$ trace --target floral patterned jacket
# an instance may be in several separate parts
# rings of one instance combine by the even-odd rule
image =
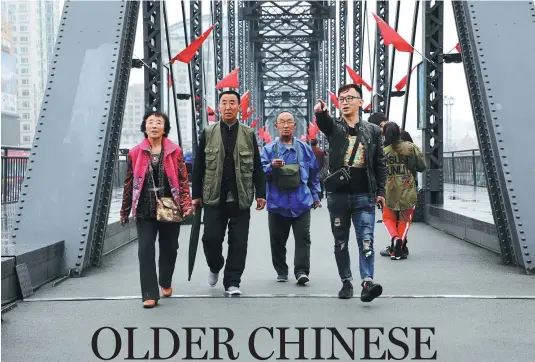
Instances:
[[[132,211],[132,216],[136,217],[136,211],[142,188],[150,161],[150,142],[145,138],[141,143],[130,150],[129,157],[132,166],[127,173],[124,185],[123,198],[120,214],[121,218],[127,218]],[[162,140],[164,153],[163,162],[165,171],[170,183],[171,192],[177,205],[179,205],[183,214],[192,208],[187,169],[184,161],[182,149],[166,137]]]

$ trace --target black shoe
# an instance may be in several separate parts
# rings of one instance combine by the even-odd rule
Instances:
[[[344,280],[342,289],[339,291],[338,296],[339,299],[349,299],[353,297],[353,287],[350,281],[345,281]]]
[[[383,256],[387,256],[387,257],[391,256],[391,246],[387,246],[385,249],[380,251],[380,255]]]
[[[381,295],[382,293],[382,286],[378,284],[375,284],[371,281],[366,281],[362,283],[362,284],[361,301],[364,302],[370,302]]]
[[[409,250],[407,246],[407,244],[408,240],[406,238],[402,248],[402,252],[404,257],[406,258],[409,254]]]
[[[401,239],[397,239],[395,242],[395,244],[393,252],[391,255],[391,260],[398,260],[402,259],[403,254],[402,247],[403,243]]]
[[[305,274],[299,274],[296,279],[297,279],[297,284],[300,285],[305,285],[310,280],[308,276]]]

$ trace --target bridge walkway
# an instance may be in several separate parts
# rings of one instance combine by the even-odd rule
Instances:
[[[414,224],[410,233],[410,257],[405,261],[392,261],[387,258],[376,255],[376,281],[384,286],[383,296],[366,305],[358,298],[343,301],[336,298],[340,284],[337,274],[326,206],[313,212],[312,220],[311,281],[308,286],[299,287],[292,281],[283,284],[275,282],[275,274],[271,265],[266,212],[252,212],[249,252],[242,287],[244,294],[240,299],[224,299],[221,285],[211,289],[206,282],[207,269],[201,247],[192,279],[187,282],[187,252],[190,225],[181,229],[179,256],[173,284],[176,296],[161,301],[157,308],[150,310],[142,309],[140,300],[136,241],[103,258],[102,267],[90,270],[85,277],[67,280],[56,286],[47,285],[3,316],[1,357],[7,361],[97,361],[90,346],[93,334],[99,327],[112,326],[118,330],[122,338],[122,349],[117,359],[127,357],[127,333],[124,327],[137,327],[135,334],[135,357],[144,356],[146,349],[154,350],[151,327],[168,327],[176,330],[182,342],[177,356],[186,357],[186,338],[182,327],[228,327],[234,331],[233,347],[240,352],[239,361],[253,361],[248,349],[248,338],[254,329],[260,327],[384,327],[386,331],[379,348],[372,356],[378,357],[388,347],[397,358],[403,356],[403,351],[388,341],[388,329],[395,327],[434,327],[435,335],[431,337],[431,350],[436,350],[439,361],[502,361],[508,359],[516,361],[532,361],[535,338],[531,329],[535,321],[535,279],[522,273],[522,269],[502,265],[498,255],[445,234],[424,224]],[[275,348],[273,359],[280,357],[279,346],[266,333],[257,337],[258,353],[267,355]],[[115,347],[113,335],[107,330],[98,341],[103,358],[111,356]],[[376,232],[376,249],[385,247],[388,237],[383,225],[378,222]],[[313,331],[307,331],[305,338],[305,356],[312,359],[315,352]],[[201,346],[213,358],[213,337],[208,330]],[[162,357],[171,352],[171,337],[164,336],[160,342]],[[356,240],[350,245],[354,275],[358,275]],[[363,357],[363,336],[357,336],[357,358]],[[324,337],[321,343],[323,351],[330,351],[332,344],[331,337]],[[287,345],[287,358],[298,357],[297,346]],[[409,358],[414,357],[414,333],[409,332]],[[348,356],[339,345],[334,354],[342,360],[348,360]],[[288,340],[298,340],[297,330],[288,330]],[[292,260],[294,239],[290,236],[288,254]],[[199,347],[193,346],[194,356],[202,356]],[[349,330],[341,330],[344,338],[351,338]],[[422,356],[428,357],[432,354],[424,346]],[[331,355],[326,352],[322,352],[323,359]]]

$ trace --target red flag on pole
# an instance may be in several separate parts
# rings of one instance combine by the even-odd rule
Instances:
[[[460,43],[457,43],[456,47],[455,45],[455,49],[459,52],[457,53],[461,53],[461,50]]]
[[[334,107],[339,108],[339,105],[337,96],[333,93],[329,91],[328,92],[330,96],[331,102],[336,106]]]
[[[257,119],[256,119],[251,123],[250,127],[255,128],[257,126],[259,119],[258,117]]]
[[[372,13],[376,21],[382,36],[385,45],[392,45],[400,52],[406,52],[413,53],[413,47],[405,40],[392,28],[382,19],[376,15],[377,14]]]
[[[250,111],[244,114],[243,112],[242,115],[242,120],[246,120],[247,119],[252,115],[256,108],[254,106]]]
[[[227,88],[239,88],[239,67],[238,67],[222,79],[216,84],[216,89]]]
[[[212,25],[209,29],[204,32],[200,37],[196,39],[189,45],[183,50],[173,58],[170,60],[170,64],[174,64],[175,61],[179,61],[188,64],[191,60],[195,54],[200,48],[208,36],[215,26],[216,25]]]
[[[408,78],[406,74],[395,86],[395,87],[397,91],[401,91],[406,85]],[[419,64],[417,64],[411,69],[411,73],[416,69]]]
[[[359,74],[348,65],[346,63],[346,71],[347,69],[349,75],[352,79],[355,84],[359,85],[363,85],[369,90],[367,91],[372,91],[372,87],[366,82],[363,79]]]
[[[246,91],[244,95],[241,97],[240,102],[241,107],[242,117],[246,114],[249,108],[250,94],[250,90]]]

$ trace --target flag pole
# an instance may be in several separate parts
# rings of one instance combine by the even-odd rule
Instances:
[[[405,131],[407,113],[409,97],[410,89],[411,74],[412,72],[413,52],[411,52],[409,56],[408,66],[407,70],[407,74],[406,91],[404,99],[402,118],[402,124],[401,129]],[[415,42],[417,26],[419,10],[420,0],[417,0],[414,6],[413,25],[411,37],[411,46],[413,46]]]
[[[389,72],[390,74],[388,82],[387,95],[385,108],[386,112],[386,118],[388,121],[390,111],[391,99],[392,87],[394,71],[395,63],[396,49],[397,48],[393,47],[392,57],[391,59]],[[399,23],[400,7],[400,0],[398,0],[396,8],[395,25],[395,31],[398,32]]]

